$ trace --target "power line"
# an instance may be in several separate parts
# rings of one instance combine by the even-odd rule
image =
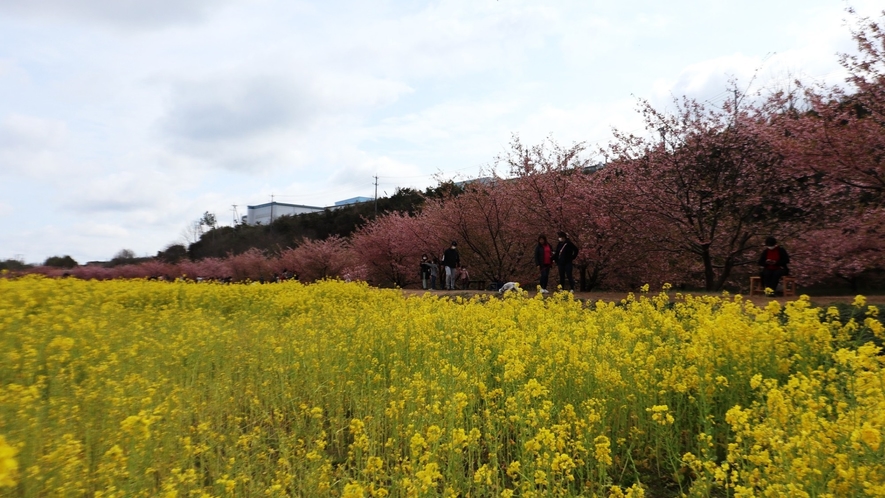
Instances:
[[[389,176],[381,175],[377,178],[388,179],[398,179],[402,180],[420,178],[433,178],[437,176],[444,176],[449,175],[453,173],[461,172],[469,169],[473,169],[479,167],[474,165],[475,166],[468,166],[446,172],[441,171],[431,174],[408,176]]]
[[[299,195],[290,194],[280,195],[276,195],[277,198],[287,198],[310,199],[335,195],[343,193],[352,190],[352,187],[340,187],[342,188],[333,189],[322,191],[315,191],[311,194]]]

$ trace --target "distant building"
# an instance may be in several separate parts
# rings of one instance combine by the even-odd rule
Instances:
[[[365,202],[373,201],[375,199],[368,197],[359,196],[343,200],[337,201],[334,204],[335,207]]]
[[[463,181],[454,182],[454,185],[461,188],[466,188],[466,187],[474,184],[481,185],[490,185],[495,182],[495,178],[491,177],[480,177],[478,178],[465,180]]]
[[[252,206],[247,206],[246,224],[251,225],[268,225],[281,216],[304,214],[324,211],[325,208],[320,207],[274,202]]]
[[[583,169],[583,173],[594,173],[599,171],[605,167],[605,164],[601,163],[597,163],[592,165],[586,166]]]

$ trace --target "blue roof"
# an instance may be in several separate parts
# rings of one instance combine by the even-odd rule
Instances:
[[[337,201],[333,205],[338,206],[356,203],[372,201],[374,199],[369,197],[357,196],[359,197],[355,197],[343,200]]]

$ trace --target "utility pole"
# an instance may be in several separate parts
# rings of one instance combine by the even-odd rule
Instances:
[[[237,210],[237,205],[233,203],[232,207],[233,217],[233,221],[235,227],[239,222],[239,218]]]
[[[377,217],[377,202],[378,196],[377,198],[378,182],[378,177],[376,174],[374,177],[375,181],[374,184],[375,188],[374,199],[374,205],[375,217]]]
[[[274,220],[274,195],[272,192],[271,197],[271,206],[270,221],[271,226]]]

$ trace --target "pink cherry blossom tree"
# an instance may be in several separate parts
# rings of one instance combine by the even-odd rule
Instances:
[[[248,280],[258,282],[272,282],[273,272],[267,256],[260,250],[256,248],[252,248],[242,253],[229,256],[226,258],[233,280],[239,282]],[[203,275],[195,275],[191,278],[198,277],[206,277]]]
[[[846,218],[835,226],[813,230],[797,240],[792,247],[791,258],[795,262],[792,266],[792,274],[798,277],[805,284],[812,284],[828,278],[835,278],[849,285],[853,291],[857,291],[860,278],[871,270],[885,268],[885,253],[882,242],[885,237],[885,224],[878,213],[868,211],[856,213]]]
[[[518,137],[514,135],[509,152],[498,158],[499,163],[506,164],[514,178],[512,191],[519,199],[517,220],[524,225],[520,231],[529,234],[534,233],[534,241],[539,234],[545,234],[555,247],[557,231],[565,231],[580,249],[579,255],[575,262],[580,277],[582,290],[589,290],[598,286],[612,285],[622,287],[647,282],[650,276],[643,264],[645,260],[636,240],[632,240],[629,231],[623,230],[618,218],[612,211],[615,205],[608,199],[606,186],[598,172],[603,165],[593,163],[582,142],[566,147],[549,138],[540,144],[531,147],[523,145]]]
[[[296,272],[300,281],[307,283],[328,278],[342,278],[353,264],[349,240],[338,236],[331,236],[325,239],[319,240],[304,239],[297,247],[283,251],[275,265],[278,272],[285,268]]]
[[[391,212],[369,222],[355,232],[352,237],[352,259],[363,265],[366,279],[373,284],[383,286],[395,285],[401,287],[406,287],[420,282],[420,255],[425,254],[433,254],[436,247],[441,247],[437,237],[427,230],[422,215],[412,216],[398,212]]]
[[[641,246],[652,249],[648,256],[664,259],[683,267],[698,265],[700,279],[707,290],[721,290],[737,267],[755,264],[755,253],[762,236],[800,233],[817,210],[808,205],[810,187],[797,182],[783,166],[783,157],[768,139],[769,119],[760,109],[743,102],[741,93],[734,89],[734,98],[716,110],[688,98],[676,103],[676,113],[668,114],[657,110],[645,101],[639,108],[645,121],[647,137],[617,132],[608,152],[611,163],[601,172],[616,214],[625,228],[645,242]]]
[[[820,219],[815,229],[805,233],[798,240],[796,266],[805,282],[812,282],[835,276],[855,286],[858,277],[868,270],[882,268],[885,243],[880,227],[885,225],[885,83],[885,11],[881,19],[856,18],[852,30],[858,51],[854,54],[843,54],[839,60],[848,73],[848,87],[819,88],[799,85],[802,99],[788,93],[776,94],[768,104],[777,111],[773,122],[777,146],[784,155],[786,168],[825,188],[826,217]],[[797,100],[803,101],[804,106],[794,105]]]
[[[193,280],[200,278],[209,279],[225,280],[234,278],[235,273],[232,267],[230,258],[204,258],[198,261],[182,260],[174,267],[178,270],[167,273],[165,277],[171,279],[183,277]]]
[[[515,188],[516,182],[497,178],[486,181],[473,183],[465,186],[465,190],[462,194],[427,201],[421,216],[426,230],[438,242],[439,252],[453,241],[457,241],[462,265],[468,267],[472,275],[491,282],[528,281],[532,278],[533,254],[538,228],[529,226],[520,216],[522,205]]]

